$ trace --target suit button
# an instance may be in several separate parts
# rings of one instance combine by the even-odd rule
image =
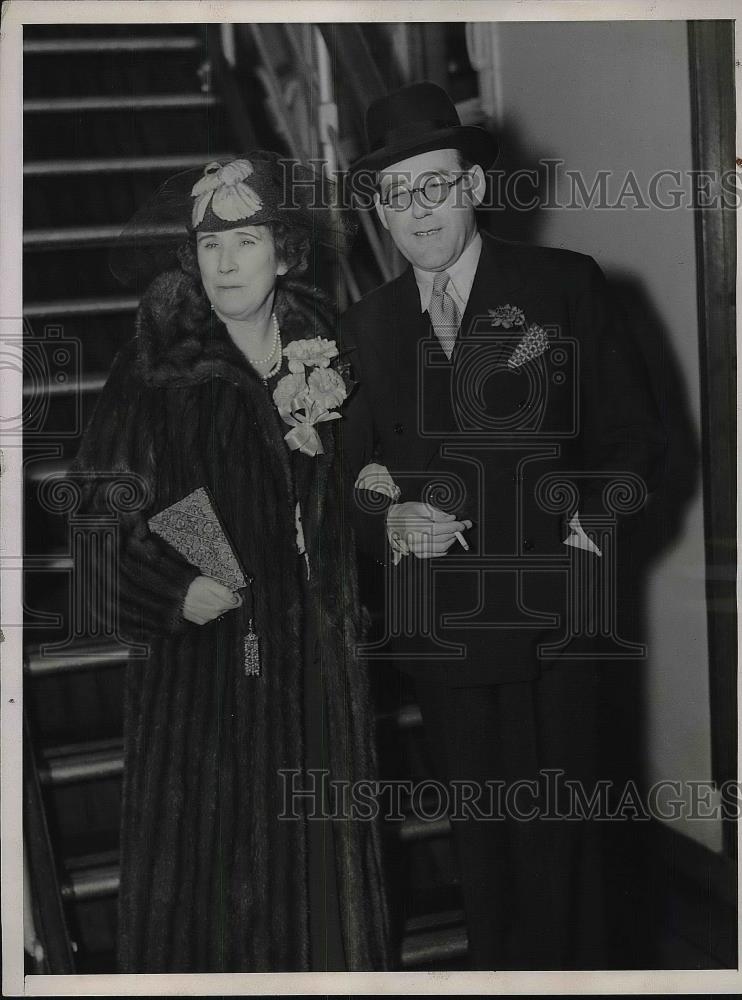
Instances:
[[[535,543],[530,539],[524,539],[522,543],[523,550],[527,552],[532,552],[535,548]]]
[[[395,434],[399,435],[403,434],[404,430],[403,424],[399,423],[395,423],[393,429]]]

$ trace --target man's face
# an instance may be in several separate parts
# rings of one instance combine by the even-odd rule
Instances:
[[[476,232],[475,205],[481,202],[484,177],[480,166],[474,166],[463,178],[456,149],[441,149],[419,154],[386,167],[379,174],[379,195],[376,202],[376,209],[382,223],[405,258],[418,268],[428,271],[444,271],[456,262]],[[435,176],[442,182],[459,180],[438,204],[431,204],[420,191],[414,191],[409,206],[400,210],[382,203],[388,198],[420,187]],[[443,195],[448,190],[435,180],[432,185]]]

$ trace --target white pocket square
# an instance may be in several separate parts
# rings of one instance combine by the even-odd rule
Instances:
[[[567,538],[563,540],[563,544],[589,551],[600,557],[602,553],[598,546],[587,536],[580,524],[577,513],[575,514],[569,522],[570,533]]]

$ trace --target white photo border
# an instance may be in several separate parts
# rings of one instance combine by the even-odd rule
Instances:
[[[0,656],[0,819],[1,836],[3,994],[8,996],[251,995],[421,995],[452,994],[525,995],[650,994],[673,993],[698,994],[742,992],[740,970],[580,972],[477,972],[134,975],[24,976],[22,898],[22,628],[3,628]],[[304,0],[224,0],[156,0],[146,3],[129,0],[113,3],[84,0],[10,0],[3,6],[0,41],[0,258],[0,317],[22,317],[22,29],[24,23],[179,23],[256,22],[479,21],[570,21],[736,19],[742,12],[741,0],[670,0],[611,2],[580,0],[386,0],[324,0],[315,3]],[[11,447],[0,450],[0,552],[10,553],[22,537],[22,450]],[[0,593],[0,622],[22,621],[20,574],[3,572]],[[3,370],[0,397],[0,416],[22,412],[22,373]],[[737,136],[742,98],[737,60]],[[742,29],[735,24],[735,53],[742,52]],[[742,240],[738,226],[738,260],[742,251]]]

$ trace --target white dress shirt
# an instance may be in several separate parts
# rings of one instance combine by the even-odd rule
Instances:
[[[471,242],[455,263],[446,269],[450,279],[445,292],[450,295],[458,308],[460,316],[463,317],[470,295],[480,257],[482,246],[482,239],[478,230]],[[428,310],[433,292],[433,284],[436,272],[422,270],[413,266],[414,274],[420,296],[421,312]]]

